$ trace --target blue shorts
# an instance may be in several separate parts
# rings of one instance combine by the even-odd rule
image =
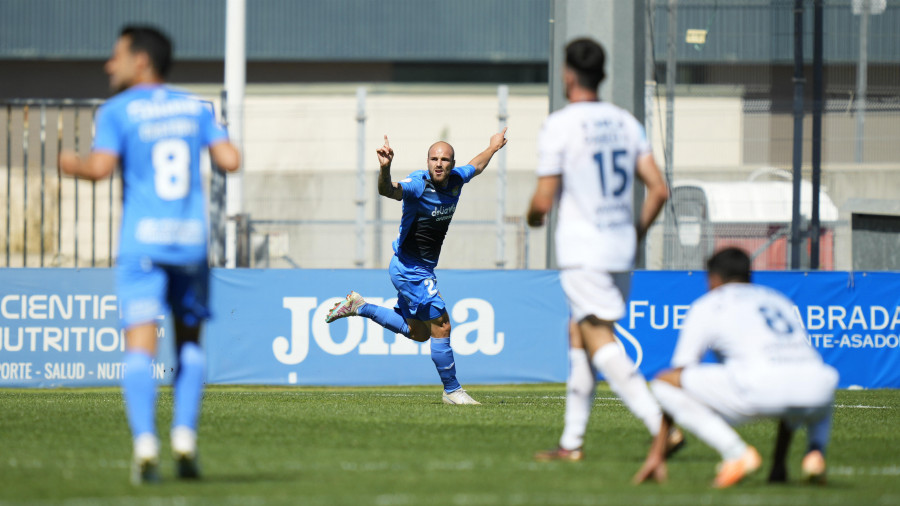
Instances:
[[[389,269],[391,280],[398,293],[396,308],[404,318],[424,321],[428,321],[439,317],[446,312],[446,306],[437,288],[437,281],[433,270],[425,267],[405,264],[395,255],[391,261]]]
[[[155,321],[158,317],[163,316],[170,310],[176,319],[190,327],[195,327],[210,316],[208,305],[209,270],[207,262],[183,265],[156,264],[148,258],[121,258],[117,261],[116,272],[116,280],[121,326],[126,329],[138,325]]]

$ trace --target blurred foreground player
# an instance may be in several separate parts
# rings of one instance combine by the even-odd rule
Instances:
[[[800,426],[806,426],[808,438],[807,451],[801,466],[804,478],[816,482],[825,482],[825,453],[830,437],[834,392],[838,382],[838,371],[824,363],[817,351],[810,346],[807,334],[789,299],[776,290],[751,283],[750,258],[738,248],[727,248],[715,254],[707,262],[709,292],[695,301],[687,315],[672,358],[672,369],[660,373],[651,383],[651,387],[667,415],[662,422],[664,427],[674,421],[720,453],[722,461],[712,487],[726,489],[761,467],[761,457],[755,448],[746,444],[732,427],[755,419],[774,418],[780,421],[771,481],[786,481],[785,459],[792,432]],[[663,442],[656,438],[643,466],[633,480],[639,483],[651,478],[661,482],[667,478]],[[710,349],[719,356],[723,363],[700,363],[701,357]]]
[[[582,460],[582,445],[593,402],[598,370],[631,412],[643,422],[653,436],[659,431],[661,412],[642,375],[617,341],[613,324],[624,316],[638,240],[643,237],[667,200],[668,190],[654,159],[641,124],[627,111],[599,100],[598,87],[605,77],[605,52],[599,44],[589,39],[576,39],[566,46],[563,82],[569,104],[547,117],[539,137],[538,181],[527,216],[528,225],[541,226],[555,199],[560,198],[555,244],[561,282],[571,313],[569,361],[564,429],[556,448],[535,454],[535,460]],[[633,206],[633,189],[637,178],[646,188],[646,195],[636,227]],[[677,431],[671,434],[671,452],[683,442],[683,435]]]
[[[398,182],[392,182],[390,172],[394,152],[385,134],[384,145],[376,150],[380,168],[378,187],[379,194],[402,202],[402,215],[399,236],[393,243],[394,254],[389,269],[391,280],[398,293],[396,306],[391,309],[368,303],[357,293],[351,291],[345,300],[335,305],[325,318],[328,323],[349,316],[361,316],[371,319],[393,332],[401,334],[417,342],[423,342],[430,339],[431,356],[444,387],[442,397],[444,403],[454,405],[480,405],[461,386],[456,377],[455,361],[450,342],[451,326],[445,303],[439,291],[434,270],[437,264],[441,248],[460,196],[462,186],[483,172],[494,154],[507,144],[504,130],[490,137],[489,146],[464,166],[455,167],[455,151],[449,143],[438,141],[429,148],[426,161],[427,170],[417,170]]]
[[[196,433],[204,380],[205,357],[199,343],[200,325],[209,317],[206,202],[199,168],[201,149],[208,148],[215,165],[228,172],[239,170],[240,152],[229,142],[225,130],[216,123],[213,112],[194,97],[164,84],[171,62],[172,44],[164,34],[148,26],[127,26],[122,30],[105,68],[114,95],[98,111],[92,152],[85,159],[70,151],[61,152],[58,164],[63,173],[92,180],[106,178],[121,162],[123,182],[123,219],[115,274],[121,321],[126,337],[125,370],[122,383],[127,415],[133,437],[132,483],[158,482],[159,445],[155,424],[156,381],[151,374],[151,363],[157,352],[157,317],[171,310],[173,315],[178,366],[174,387],[174,409],[171,442],[179,478],[198,478]]]

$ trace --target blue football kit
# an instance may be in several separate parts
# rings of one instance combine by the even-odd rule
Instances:
[[[218,125],[211,109],[189,94],[165,85],[135,85],[110,99],[98,110],[92,151],[112,153],[119,158],[123,181],[123,211],[116,279],[121,325],[126,328],[152,323],[170,309],[177,320],[186,326],[196,328],[209,315],[206,205],[200,170],[200,150],[228,139],[225,130]],[[122,360],[125,366],[122,383],[128,421],[136,442],[150,435],[155,439],[155,414],[156,381],[150,372],[153,357],[145,349],[129,347]],[[205,356],[195,338],[176,335],[178,369],[174,382],[173,427],[196,430],[205,374]]]
[[[206,203],[200,171],[200,151],[215,143],[227,140],[227,133],[216,121],[212,110],[190,94],[166,85],[137,85],[111,98],[98,111],[93,150],[114,153],[120,159],[123,181],[123,213],[117,269],[117,285],[122,323],[125,328],[152,321],[170,308],[175,316],[189,326],[195,326],[208,316],[207,297],[208,276]]]
[[[427,170],[418,170],[399,182],[402,192],[402,214],[399,234],[393,245],[395,255],[392,259],[389,270],[392,282],[398,292],[397,308],[405,318],[427,321],[438,317],[447,310],[438,290],[434,269],[437,264],[443,242],[457,205],[462,187],[474,177],[475,169],[471,164],[453,168],[444,188],[434,184]]]

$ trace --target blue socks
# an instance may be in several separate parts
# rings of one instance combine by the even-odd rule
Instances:
[[[205,356],[200,346],[192,341],[182,344],[178,360],[178,370],[174,384],[174,400],[173,427],[184,426],[196,430],[202,397],[205,368]]]
[[[445,392],[449,393],[462,388],[456,378],[455,360],[450,344],[450,338],[435,338],[430,339],[431,347],[431,356],[443,384]],[[410,333],[409,327],[402,315],[391,309],[368,303],[357,309],[357,315],[372,319],[380,325],[393,332],[402,334],[409,337]]]
[[[143,351],[127,351],[124,358],[125,369],[122,380],[123,395],[125,400],[126,414],[134,437],[147,433],[156,435],[155,426],[156,382],[150,369],[152,357]]]
[[[392,332],[402,334],[408,338],[410,334],[409,327],[402,315],[390,309],[374,304],[366,303],[357,309],[357,315],[371,319]]]
[[[445,393],[450,393],[461,388],[461,386],[456,377],[455,359],[450,344],[450,338],[436,338],[432,337],[430,341],[431,343],[431,356],[443,384]]]

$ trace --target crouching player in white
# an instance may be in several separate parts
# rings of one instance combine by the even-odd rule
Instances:
[[[808,449],[801,465],[804,478],[823,483],[825,476],[825,452],[830,436],[834,391],[838,382],[838,371],[822,362],[820,355],[809,345],[807,334],[789,299],[774,289],[750,283],[750,259],[741,249],[727,248],[715,254],[707,262],[709,293],[699,298],[688,312],[672,358],[672,368],[659,374],[650,386],[665,411],[663,426],[668,426],[673,420],[719,452],[723,460],[713,484],[716,489],[732,486],[762,466],[758,451],[744,442],[732,427],[759,418],[780,419],[779,434],[770,481],[786,481],[785,463],[788,444],[794,429],[806,425],[808,433]],[[666,478],[664,441],[656,438],[643,467],[634,478],[636,484],[652,478],[663,482]],[[721,358],[722,363],[700,363],[701,357],[710,349]]]

